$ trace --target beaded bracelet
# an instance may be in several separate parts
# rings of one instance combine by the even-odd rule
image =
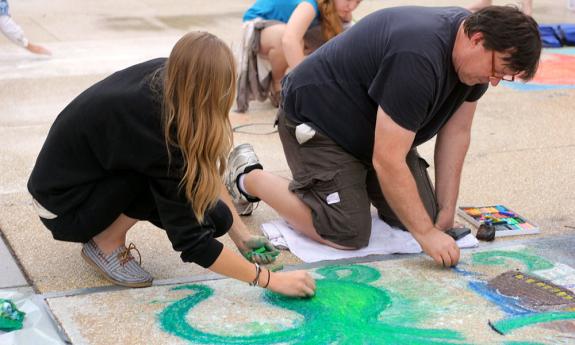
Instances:
[[[250,283],[249,284],[250,286],[254,286],[258,285],[259,287],[259,277],[261,272],[261,268],[259,264],[258,263],[254,263],[256,270],[256,276],[254,280]]]

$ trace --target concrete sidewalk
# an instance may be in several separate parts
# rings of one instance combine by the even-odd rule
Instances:
[[[55,117],[72,99],[89,86],[117,70],[148,59],[168,55],[174,43],[188,30],[207,30],[217,35],[234,48],[239,46],[242,13],[251,5],[252,0],[163,0],[85,1],[57,0],[48,2],[37,0],[12,0],[10,6],[13,17],[24,29],[30,41],[43,45],[53,52],[52,58],[35,56],[0,37],[0,165],[0,230],[10,250],[0,240],[0,289],[9,290],[27,289],[28,293],[65,295],[70,292],[104,287],[102,315],[106,316],[105,303],[113,304],[113,298],[106,299],[108,282],[99,277],[79,256],[79,245],[54,241],[34,214],[26,188],[26,182],[40,148]],[[575,232],[575,164],[575,119],[574,115],[575,89],[549,89],[541,91],[527,91],[502,85],[489,90],[479,105],[473,129],[472,145],[466,162],[460,195],[460,205],[506,204],[542,227],[542,237],[570,234]],[[142,252],[144,266],[161,282],[166,284],[214,278],[197,265],[182,263],[163,232],[148,224],[139,224],[128,236]],[[249,125],[235,135],[235,144],[249,142],[253,144],[265,168],[286,177],[290,176],[277,133],[268,134],[276,112],[268,102],[252,103],[247,114],[230,113],[233,126]],[[566,11],[565,1],[535,0],[534,17],[541,23],[575,22],[575,12]],[[430,6],[467,5],[473,1],[363,0],[355,14],[358,19],[377,9],[400,5],[425,5]],[[262,203],[252,216],[244,219],[254,233],[258,233],[260,224],[277,218],[277,214]],[[420,147],[420,152],[431,164],[433,156],[433,141]],[[278,260],[285,265],[300,264],[300,260],[285,251]],[[69,332],[82,332],[82,325],[90,330],[90,319],[74,323],[79,327]],[[224,244],[235,247],[227,236]],[[138,332],[135,327],[121,332]],[[232,291],[235,284],[226,281]],[[163,342],[160,337],[151,343]]]

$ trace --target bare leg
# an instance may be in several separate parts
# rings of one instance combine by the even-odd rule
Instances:
[[[97,235],[92,238],[102,252],[107,255],[111,254],[117,248],[122,245],[125,245],[126,237],[127,232],[139,221],[129,217],[123,214],[121,214],[110,226],[103,231]]]
[[[288,189],[289,181],[283,178],[262,170],[256,169],[245,175],[244,181],[244,185],[248,194],[258,197],[272,207],[284,219],[303,234],[313,240],[332,247],[340,249],[354,249],[356,248],[345,247],[324,239],[318,234],[313,224],[310,208]]]
[[[492,4],[492,0],[478,0],[468,7],[466,8],[472,12],[475,12],[480,10],[484,8],[484,7],[491,6]]]
[[[266,28],[261,32],[260,45],[260,53],[269,59],[272,67],[272,72],[273,90],[277,92],[282,88],[280,83],[288,67],[287,61],[286,61],[282,46],[282,39],[286,26],[285,24],[277,24]]]

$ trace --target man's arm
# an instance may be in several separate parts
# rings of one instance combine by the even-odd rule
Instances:
[[[379,106],[377,115],[373,157],[372,161],[383,193],[388,203],[402,222],[412,234],[421,246],[423,250],[437,262],[445,266],[453,266],[458,262],[460,253],[459,249],[452,238],[435,227],[424,206],[418,192],[414,178],[406,162],[406,157],[413,143],[416,134],[396,124]]]
[[[472,121],[477,106],[477,102],[464,102],[438,134],[435,146],[434,165],[435,163],[435,184],[439,210],[435,226],[441,230],[445,231],[452,227],[454,220],[463,164],[469,146]]]

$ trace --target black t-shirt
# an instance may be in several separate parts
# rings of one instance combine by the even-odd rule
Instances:
[[[288,117],[300,122],[307,122],[324,133],[350,153],[369,164],[372,158],[376,117],[378,105],[401,127],[417,133],[413,145],[417,146],[432,138],[460,106],[465,101],[477,101],[487,89],[487,84],[468,86],[460,82],[452,62],[452,52],[458,28],[469,13],[466,9],[452,7],[442,8],[410,7],[385,9],[372,13],[343,33],[331,40],[306,59],[283,79],[283,108]]]
[[[169,159],[163,133],[161,114],[161,81],[152,82],[152,76],[163,68],[166,58],[160,58],[135,65],[115,73],[94,85],[75,98],[57,117],[40,152],[28,183],[28,189],[34,198],[48,210],[58,215],[72,212],[89,198],[92,187],[102,180],[118,174],[133,173],[147,177],[162,225],[166,231],[174,249],[182,252],[181,256],[184,261],[193,261],[205,267],[211,266],[224,246],[214,238],[215,229],[212,224],[205,222],[200,224],[193,215],[190,205],[179,187],[183,160],[179,150],[173,150]]]

